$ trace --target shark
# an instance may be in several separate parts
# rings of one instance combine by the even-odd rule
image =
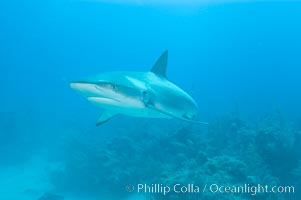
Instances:
[[[179,87],[167,79],[166,72],[168,61],[168,52],[166,49],[154,64],[150,71],[145,72],[127,71],[119,71],[107,72],[70,83],[70,87],[78,92],[89,101],[100,107],[104,110],[102,114],[96,123],[96,127],[107,122],[115,116],[120,114],[134,117],[153,118],[165,118],[167,119],[174,118],[193,123],[206,124],[206,122],[201,122],[197,121],[198,113],[198,106],[195,100],[187,93]]]

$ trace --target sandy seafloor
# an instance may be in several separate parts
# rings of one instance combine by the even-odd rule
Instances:
[[[35,157],[23,164],[12,167],[11,166],[1,169],[0,174],[0,188],[1,200],[37,200],[42,198],[45,194],[50,193],[44,191],[51,191],[53,187],[49,178],[49,172],[56,169],[60,164],[51,164],[42,157]],[[63,195],[64,200],[106,200],[111,198],[109,197],[99,197],[101,196],[93,197],[85,196],[79,197],[73,194],[67,194],[69,193]],[[146,198],[142,195],[135,195],[135,194],[124,199],[125,200],[145,200]]]

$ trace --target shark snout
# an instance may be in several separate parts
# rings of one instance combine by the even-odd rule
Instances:
[[[94,83],[84,82],[71,82],[70,85],[70,87],[78,92],[82,95],[86,97],[93,96],[97,96],[99,92],[95,84]]]
[[[71,82],[70,85],[71,88],[78,91],[81,91],[89,89],[91,86],[92,85],[88,83],[78,82]]]
[[[71,82],[70,85],[71,88],[75,90],[77,90],[84,87],[85,84],[77,82]]]
[[[112,84],[108,82],[95,82],[81,81],[77,81],[79,82],[74,82],[70,83],[70,87],[78,92],[83,96],[88,98],[89,97],[96,97],[115,98],[116,96],[116,87]]]

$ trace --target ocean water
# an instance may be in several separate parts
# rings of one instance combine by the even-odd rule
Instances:
[[[301,199],[301,1],[245,1],[227,0],[205,1],[199,0],[155,1],[56,0],[34,1],[11,0],[0,2],[0,85],[1,90],[0,111],[0,200],[97,200],[101,199],[136,200],[160,200],[231,199],[296,200]],[[117,116],[97,128],[95,124],[103,110],[93,105],[70,88],[70,82],[92,75],[112,71],[149,71],[164,50],[169,50],[167,74],[168,80],[178,85],[194,98],[199,108],[199,120],[208,122],[208,125],[193,124],[176,119],[154,119]],[[238,186],[243,186],[247,190],[237,191]],[[267,192],[258,185],[268,187]],[[169,188],[169,193],[162,192]]]

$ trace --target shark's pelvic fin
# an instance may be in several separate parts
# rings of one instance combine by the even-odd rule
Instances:
[[[113,112],[108,110],[104,111],[98,120],[97,119],[96,126],[97,126],[101,125],[105,123],[118,114],[118,113]]]
[[[162,53],[162,54],[156,62],[154,66],[152,67],[151,72],[152,72],[161,77],[167,78],[166,77],[166,71],[168,59],[168,50],[167,50]]]
[[[185,118],[177,117],[179,116],[172,114],[174,113],[168,112],[168,111],[161,108],[159,108],[154,105],[150,103],[149,104],[145,104],[145,106],[151,109],[156,110],[156,111],[171,117],[174,118],[185,121],[192,123],[201,124],[208,125],[208,123],[206,122],[202,122],[189,119]]]

